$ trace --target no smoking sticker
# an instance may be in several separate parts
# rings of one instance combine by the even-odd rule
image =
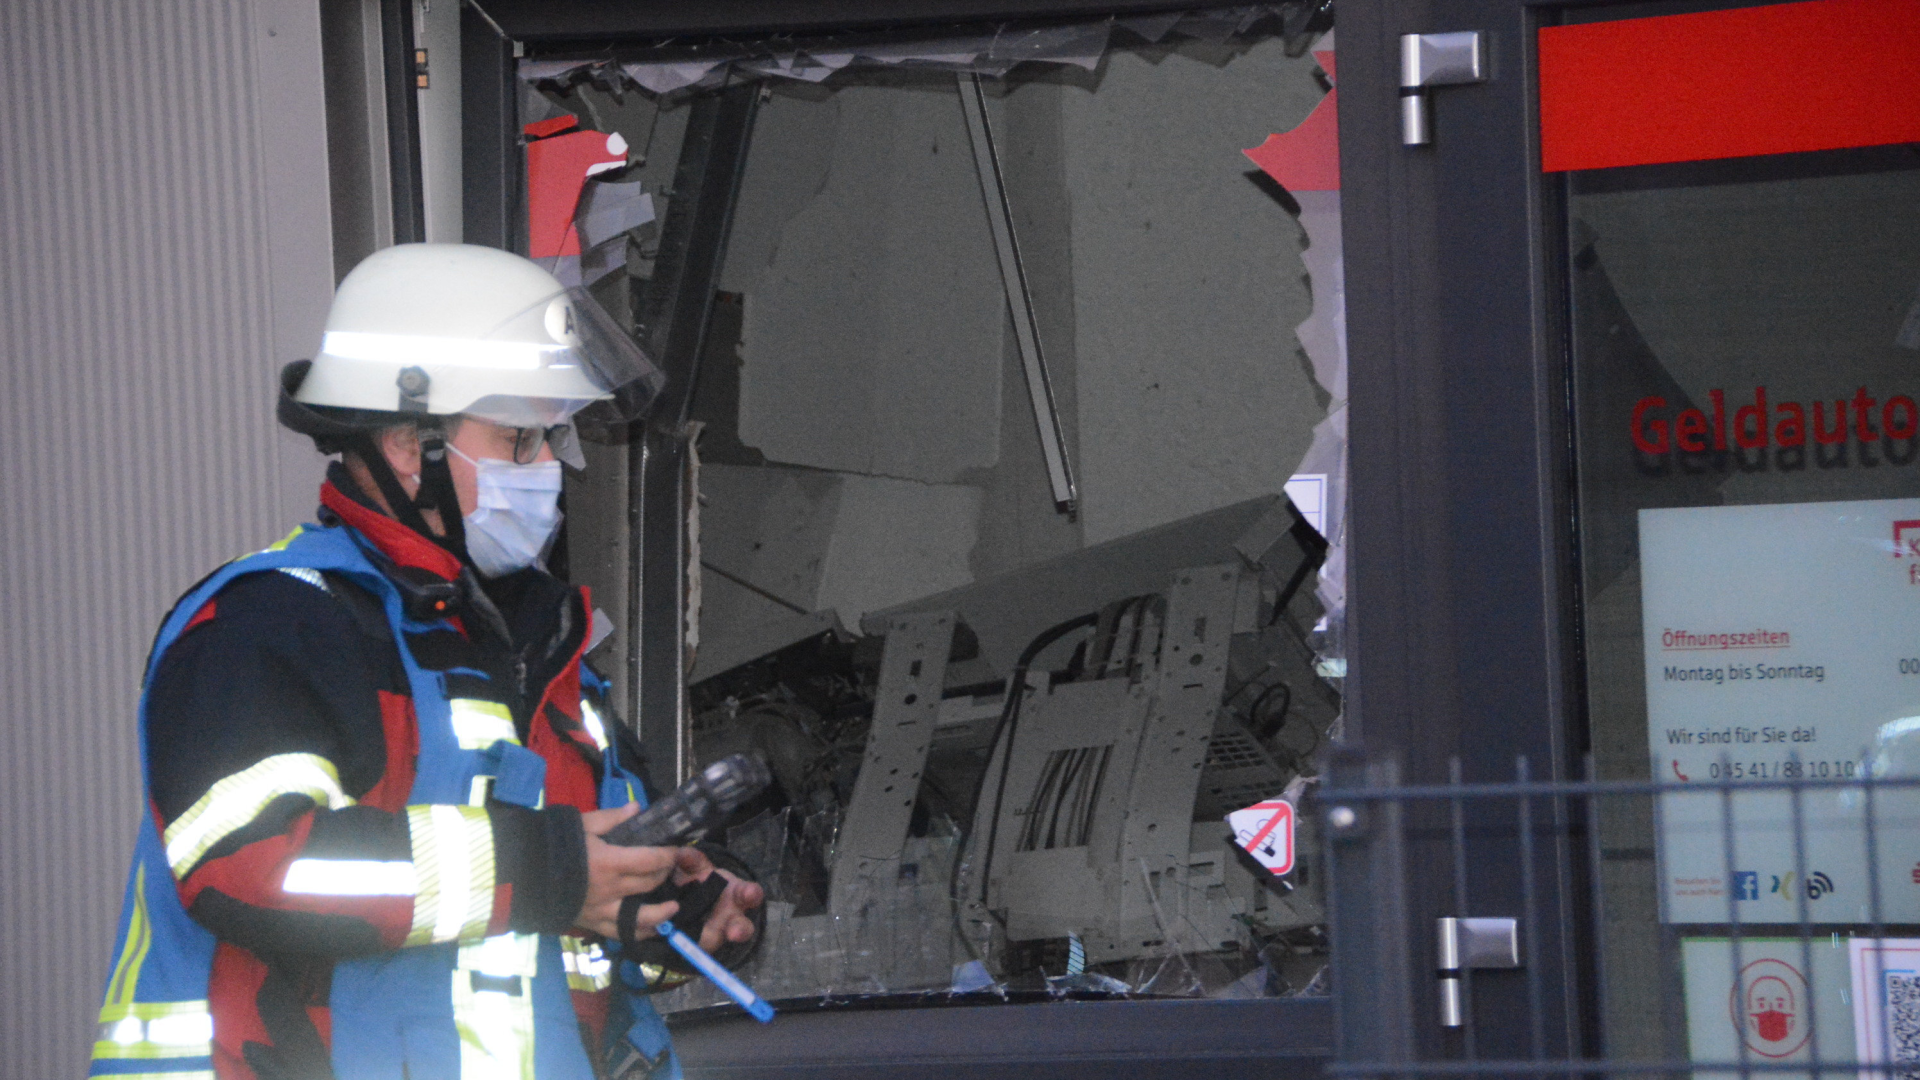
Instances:
[[[1258,862],[1276,876],[1288,874],[1293,869],[1295,856],[1295,818],[1292,803],[1277,799],[1262,802],[1228,814],[1226,819],[1236,842]]]

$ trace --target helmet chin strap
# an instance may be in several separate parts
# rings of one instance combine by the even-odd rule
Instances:
[[[414,531],[440,545],[465,563],[471,564],[464,541],[464,523],[451,475],[444,432],[439,427],[423,425],[419,430],[421,457],[420,487],[416,496],[408,495],[381,451],[371,438],[364,440],[360,455],[380,492],[396,519]],[[436,535],[423,516],[423,510],[439,510],[444,534]]]
[[[451,474],[444,431],[437,427],[423,427],[420,432],[422,464],[420,493],[414,502],[419,509],[438,509],[445,536],[435,539],[465,563],[470,563],[464,540],[464,520]]]

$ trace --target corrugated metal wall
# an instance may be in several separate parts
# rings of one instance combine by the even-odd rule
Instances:
[[[271,406],[276,366],[313,349],[332,285],[317,0],[5,0],[0,14],[0,316],[0,736],[0,1076],[38,1079],[82,1076],[140,802],[133,713],[141,664],[150,636],[170,599],[222,560],[275,539],[311,512],[319,461],[310,449],[275,431]]]

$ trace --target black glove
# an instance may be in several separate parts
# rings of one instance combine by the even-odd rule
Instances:
[[[745,882],[755,879],[744,863],[722,849],[702,845],[699,849],[713,862],[717,870],[701,880],[678,885],[670,881],[648,893],[631,895],[622,902],[618,919],[623,956],[643,965],[655,965],[686,976],[697,972],[662,936],[637,937],[637,919],[640,906],[676,901],[681,905],[671,919],[676,928],[698,943],[707,921],[728,886],[728,879],[717,871],[723,868]],[[756,953],[765,930],[765,905],[759,905],[747,913],[754,923],[755,933],[748,942],[726,942],[712,954],[727,969],[737,969]]]

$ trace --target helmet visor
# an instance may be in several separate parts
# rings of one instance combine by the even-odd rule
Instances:
[[[576,417],[597,434],[643,415],[666,381],[627,331],[583,289],[555,289],[496,323],[486,333],[397,333],[364,329],[329,329],[323,338],[322,351],[293,395],[300,403],[386,412],[474,415],[509,427],[553,427]]]
[[[574,328],[579,340],[578,358],[590,380],[609,395],[584,409],[578,418],[583,430],[592,431],[630,422],[643,416],[665,384],[664,374],[646,355],[630,333],[613,318],[584,287],[571,288],[567,293],[577,318]]]

